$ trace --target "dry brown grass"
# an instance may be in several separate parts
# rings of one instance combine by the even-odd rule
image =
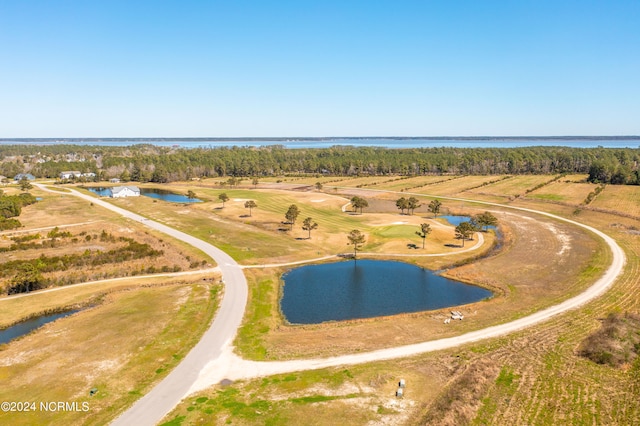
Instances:
[[[129,244],[118,239],[122,237],[132,239],[141,244],[146,244],[153,249],[162,251],[163,255],[130,260],[117,263],[109,263],[93,266],[75,266],[71,263],[62,264],[57,271],[42,273],[43,277],[55,286],[116,277],[138,275],[165,270],[170,271],[185,271],[191,269],[212,266],[201,256],[193,258],[169,243],[166,239],[141,230],[133,223],[118,223],[119,221],[108,221],[104,220],[60,228],[60,232],[69,232],[73,236],[53,239],[47,237],[48,229],[27,232],[23,231],[16,235],[22,236],[39,234],[40,238],[29,242],[37,243],[38,247],[22,250],[14,250],[0,253],[0,264],[7,262],[32,260],[42,257],[52,258],[70,255],[78,256],[88,251],[94,253],[118,250]],[[0,246],[9,247],[13,242],[8,235],[3,235]],[[0,289],[9,287],[12,276],[6,276],[0,283]],[[51,216],[48,223],[56,223],[55,216]],[[103,232],[109,236],[105,239],[101,237]]]
[[[575,183],[571,181],[567,177],[559,180],[534,191],[526,196],[530,198],[545,201],[565,203],[573,205],[578,205],[584,202],[590,192],[594,191],[597,186],[596,184],[586,183]]]
[[[607,185],[603,191],[596,197],[590,205],[595,208],[600,208],[625,213],[636,217],[640,217],[640,186],[611,185]]]
[[[503,213],[499,214],[506,240],[504,249],[494,256],[447,271],[445,276],[465,282],[478,283],[494,290],[497,294],[494,299],[461,307],[466,319],[459,323],[443,324],[443,319],[449,315],[449,309],[316,325],[287,326],[278,312],[279,288],[279,276],[284,270],[272,271],[252,271],[249,277],[251,282],[271,282],[272,288],[268,302],[272,310],[269,331],[263,339],[267,357],[273,359],[327,356],[364,351],[413,343],[449,336],[503,322],[553,304],[578,292],[595,279],[592,273],[576,279],[586,267],[603,268],[609,258],[602,253],[593,260],[594,251],[602,250],[590,235],[574,227],[555,222]],[[456,261],[450,258],[408,258],[404,261],[433,268]],[[531,252],[539,253],[535,258]]]
[[[210,285],[201,281],[193,284],[146,288],[134,288],[107,294],[100,305],[46,325],[29,335],[6,345],[1,352],[0,375],[3,385],[0,390],[0,400],[5,401],[33,401],[37,403],[54,401],[89,403],[89,411],[47,413],[42,411],[13,413],[0,413],[0,423],[11,425],[105,423],[165,375],[167,369],[176,364],[197,340],[206,327],[213,311],[216,300],[210,297]],[[90,398],[89,389],[98,388],[98,394]]]
[[[530,189],[537,185],[546,183],[556,176],[550,175],[524,175],[522,176],[513,176],[512,178],[504,180],[469,191],[470,193],[488,195],[502,197],[507,199],[523,195]]]
[[[640,307],[640,236],[632,232],[637,222],[630,218],[584,210],[575,216],[573,207],[530,199],[516,201],[517,205],[549,211],[589,224],[610,234],[624,247],[629,259],[624,275],[607,294],[584,307],[554,318],[540,325],[509,336],[455,349],[408,359],[350,367],[348,376],[339,369],[329,369],[243,382],[232,385],[237,395],[235,400],[250,405],[262,401],[269,402],[267,410],[253,410],[251,421],[224,408],[207,412],[208,402],[199,404],[194,396],[179,407],[170,418],[176,415],[186,416],[184,424],[202,422],[215,423],[229,419],[238,424],[251,424],[281,421],[292,424],[311,412],[316,424],[333,424],[348,414],[352,424],[423,424],[428,420],[430,424],[510,424],[601,424],[634,425],[640,417],[639,395],[633,389],[628,372],[594,364],[578,356],[576,350],[583,339],[599,327],[599,319],[608,312],[637,312]],[[552,229],[527,226],[527,219],[523,219],[504,230],[512,242],[502,255],[479,262],[503,262],[506,267],[510,255],[521,260],[528,254],[530,263],[542,254],[542,269],[550,262],[552,268],[563,269],[572,265],[560,265],[554,255],[561,249],[562,243],[549,237]],[[306,390],[306,395],[316,395],[317,386],[341,376],[340,382],[360,388],[356,395],[358,409],[346,408],[342,400],[303,405],[274,402],[272,395],[288,394],[292,383]],[[359,342],[367,340],[370,329],[363,328],[363,321],[330,325],[324,329],[310,330],[305,343],[312,344],[311,332],[326,340],[327,354],[343,350],[339,336]],[[493,277],[497,281],[527,284],[509,291],[530,296],[539,285],[534,278],[541,270],[532,263],[521,271],[513,264],[507,275]],[[594,241],[579,230],[570,243],[585,260],[591,258]],[[370,321],[380,329],[391,329],[390,334],[406,332],[407,317]],[[405,398],[400,402],[392,396],[399,377],[409,378]],[[565,279],[568,291],[577,291],[568,270]],[[202,393],[216,402],[219,398],[215,393],[220,387]],[[421,317],[419,323],[423,329],[433,325],[428,317]],[[587,284],[595,278],[588,273],[578,274]],[[602,254],[593,262],[607,264],[607,256]],[[561,232],[567,232],[563,225],[551,222]],[[344,387],[334,390],[335,395],[344,394]],[[307,353],[302,344],[294,349]],[[287,328],[276,331],[285,336]],[[523,238],[537,238],[533,243]],[[254,275],[252,281],[262,278]],[[588,247],[580,248],[585,241]]]

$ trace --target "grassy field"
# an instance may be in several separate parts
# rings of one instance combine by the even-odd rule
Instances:
[[[524,195],[526,191],[531,189],[538,185],[546,183],[553,179],[556,176],[546,175],[528,175],[524,176],[516,176],[479,188],[474,189],[470,191],[471,193],[503,197],[507,199]]]
[[[630,212],[637,206],[637,187],[615,187],[615,197],[604,197],[613,186],[607,186],[592,206],[612,212],[575,209],[581,195],[572,196],[576,179],[568,176],[512,201],[514,205],[549,211],[599,228],[619,241],[629,257],[623,276],[606,295],[587,305],[519,333],[454,349],[405,359],[262,378],[215,386],[189,397],[164,419],[171,424],[338,424],[349,418],[349,424],[577,424],[638,424],[640,391],[628,365],[619,369],[594,363],[579,356],[576,349],[610,312],[640,312],[640,236]],[[436,269],[447,268],[448,276],[493,288],[498,294],[494,299],[460,308],[466,320],[445,328],[446,310],[309,326],[288,326],[278,311],[281,269],[246,269],[250,294],[245,320],[235,343],[237,351],[252,359],[287,359],[357,352],[449,336],[516,318],[574,295],[600,276],[610,259],[598,239],[567,224],[491,207],[500,220],[504,239],[501,251],[474,262],[472,254],[438,258],[405,258],[410,262]],[[182,306],[210,306],[215,297],[204,297],[210,287],[196,281],[177,287],[168,280],[165,286],[124,291],[77,287],[78,295],[55,295],[61,307],[102,296],[102,305],[48,325],[45,329],[2,348],[0,378],[12,388],[26,382],[23,392],[38,398],[67,398],[91,402],[91,412],[45,419],[47,423],[104,423],[151,385],[148,378],[167,373],[177,353],[177,330],[207,322],[179,312]],[[389,206],[398,195],[364,193],[373,207],[362,216],[339,211],[347,200],[332,191],[281,191],[272,188],[236,189],[180,184],[180,193],[190,189],[209,201],[196,205],[175,205],[143,199],[114,201],[118,204],[189,232],[230,251],[242,263],[291,261],[349,250],[344,234],[356,226],[368,235],[366,250],[385,252],[406,249],[407,242],[422,243],[411,231],[422,221],[433,219],[428,214],[400,215]],[[140,346],[152,352],[166,350],[160,355],[134,356],[114,375],[115,367],[101,364],[102,379],[89,382],[85,364],[97,367],[98,355],[80,351],[73,361],[81,367],[77,377],[60,354],[84,341],[97,345],[94,336],[106,338],[120,354],[138,354]],[[518,176],[472,189],[501,176],[468,176],[411,190],[428,194],[490,197],[479,193],[511,185],[513,192],[536,184]],[[32,375],[53,381],[46,369],[54,364],[78,390],[98,386],[100,398],[60,393],[54,385],[49,394],[39,388]],[[285,209],[294,202],[302,211],[299,220],[311,215],[320,225],[308,241],[303,230],[282,231]],[[118,316],[138,319],[140,328],[151,327],[150,344],[140,344]],[[441,229],[428,239],[427,252],[446,244],[450,230]],[[446,208],[469,213],[483,211],[483,207],[445,201]],[[67,338],[41,354],[44,336],[52,333]],[[404,399],[394,398],[397,382],[402,377],[408,382]],[[0,318],[10,318],[27,306],[21,301]],[[106,322],[127,331],[127,337],[104,330]],[[253,199],[259,206],[249,218],[243,202]],[[231,199],[222,210],[216,195],[225,191]],[[367,180],[348,178],[363,188],[380,189],[385,183],[363,187]],[[168,349],[162,345],[164,333],[174,333]],[[116,353],[104,351],[101,361],[118,359]],[[55,307],[43,296],[36,304]],[[302,184],[302,179],[283,183],[287,185]],[[408,182],[386,180],[388,186]],[[6,399],[14,394],[5,390],[0,396]],[[28,425],[34,417],[20,417]]]
[[[0,413],[0,423],[16,425],[49,424],[105,424],[159,381],[187,352],[205,330],[214,313],[218,298],[218,286],[194,278],[179,285],[175,280],[162,286],[136,286],[130,283],[126,289],[112,286],[99,289],[65,289],[64,293],[54,295],[60,304],[89,301],[96,306],[44,326],[31,334],[5,345],[1,350],[0,375],[3,385],[0,390],[0,398],[4,401],[32,401],[37,403],[55,401],[87,403],[89,409],[74,411]],[[14,312],[13,300],[2,301],[2,308]],[[88,391],[95,387],[99,392],[91,397]],[[15,299],[20,306],[24,299]],[[31,301],[34,306],[40,301],[36,299]]]
[[[414,192],[436,195],[449,196],[461,196],[462,192],[471,190],[480,186],[503,178],[505,176],[467,176],[455,179],[454,179],[441,183],[430,185],[422,188],[418,188],[411,191]],[[382,185],[380,189],[386,189]]]
[[[630,186],[608,185],[594,200],[590,205],[596,208],[602,208],[613,211],[621,212],[640,218],[640,186]]]
[[[190,397],[165,419],[176,424],[205,424],[231,422],[235,424],[300,424],[311,415],[315,424],[333,424],[343,418],[353,419],[352,424],[535,424],[546,425],[569,424],[637,424],[640,412],[638,388],[627,370],[598,365],[577,356],[576,349],[589,333],[598,328],[599,320],[611,312],[637,312],[640,308],[640,237],[633,232],[634,220],[597,212],[582,211],[576,219],[606,231],[624,247],[629,259],[624,275],[605,296],[576,311],[561,315],[539,326],[508,336],[453,350],[390,362],[306,372],[234,383],[227,387],[215,387]],[[573,208],[531,201],[518,201],[523,206],[540,209],[550,208],[574,219]],[[406,396],[400,400],[393,396],[399,378],[407,379]],[[343,326],[351,331],[350,336],[366,337],[355,323]],[[405,327],[394,321],[383,325],[398,331]],[[581,276],[586,279],[594,270],[587,268]],[[255,277],[268,288],[268,278]]]
[[[167,236],[147,230],[140,225],[72,196],[67,195],[61,196],[45,192],[36,193],[42,200],[23,209],[20,220],[24,227],[0,233],[0,264],[6,265],[39,259],[43,268],[47,259],[59,259],[53,271],[41,272],[48,285],[58,286],[86,281],[125,276],[130,276],[165,271],[182,271],[210,266],[210,259],[191,247],[176,243]],[[0,290],[5,294],[14,275],[13,268],[6,266],[7,275],[0,269]],[[11,249],[17,238],[26,238],[30,236],[34,238],[27,242],[34,245],[30,247],[25,246],[20,249]],[[110,253],[115,253],[102,263],[91,263],[101,254]],[[61,237],[50,234],[57,227]],[[132,253],[141,257],[128,259],[127,255]],[[144,251],[160,253],[144,255]]]
[[[532,200],[521,200],[518,205],[552,211],[595,226],[614,236],[624,247],[630,259],[623,277],[607,295],[583,308],[558,317],[527,331],[454,350],[391,362],[297,373],[234,383],[227,387],[216,387],[192,396],[165,419],[176,424],[205,424],[231,422],[235,424],[300,424],[311,416],[316,424],[332,424],[346,416],[355,424],[634,424],[640,413],[629,373],[598,365],[576,356],[575,349],[587,335],[598,327],[598,320],[611,311],[638,311],[640,302],[640,256],[640,237],[633,233],[634,220],[585,210],[575,217],[574,208]],[[502,254],[477,263],[495,276],[496,264],[531,259],[530,252],[547,253],[550,259],[540,261],[546,265],[561,250],[565,240],[555,237],[569,232],[563,225],[553,222],[531,229],[525,221],[509,225],[515,241]],[[567,272],[566,285],[549,295],[548,303],[578,290],[594,280],[609,260],[605,251],[594,257],[588,245],[589,235],[582,235],[585,241],[571,240],[572,248],[585,247],[586,263],[575,267],[583,272]],[[249,279],[256,284],[252,296],[260,308],[250,312],[248,324],[258,324],[252,332],[259,334],[279,321],[267,312],[278,299],[272,283],[279,273],[253,272]],[[501,277],[516,299],[533,296],[537,272],[532,277],[530,268],[515,268],[512,275]],[[366,341],[370,331],[359,322],[331,326],[329,345],[344,348],[339,337],[342,330],[351,340]],[[383,322],[379,329],[389,328],[392,335],[411,330],[410,316],[401,316],[402,320],[376,320],[369,323]],[[405,378],[408,383],[404,400],[393,397],[399,378]],[[264,349],[264,344],[253,347],[253,358],[270,358],[275,353]],[[473,264],[460,267],[458,273],[481,274]],[[415,322],[424,329],[433,327],[427,315]],[[405,236],[402,227],[391,226],[385,233]],[[548,270],[560,272],[568,266],[557,260]],[[308,339],[289,349],[307,351]],[[517,279],[524,284],[521,288],[510,288]],[[322,327],[307,327],[310,336]],[[297,329],[280,332],[296,336]],[[536,245],[530,245],[531,235],[536,235]],[[241,341],[257,341],[246,335]],[[271,349],[284,348],[284,341]],[[529,241],[519,248],[517,241]]]
[[[368,251],[382,251],[386,249],[385,243],[393,238],[381,238],[375,233],[380,227],[401,224],[413,225],[417,231],[420,223],[426,220],[418,216],[401,216],[393,213],[371,215],[365,210],[365,214],[354,214],[350,211],[342,212],[341,207],[347,203],[348,199],[332,193],[257,189],[218,189],[194,186],[190,187],[180,187],[183,193],[188,188],[194,190],[197,195],[209,201],[187,205],[150,200],[144,197],[114,200],[115,204],[175,227],[210,242],[226,251],[242,264],[281,263],[343,253],[352,251],[345,236],[353,229],[358,229],[367,234],[369,243],[363,248]],[[291,204],[296,204],[301,211],[293,230],[285,221],[284,214]],[[313,231],[310,240],[307,232],[300,228],[305,217],[311,217],[319,225],[317,230]],[[398,249],[409,253],[406,243],[422,243],[415,235],[410,241],[402,241]],[[437,237],[432,244],[427,240],[427,249],[432,251],[443,250]],[[259,207],[253,209],[251,217],[244,205],[247,200],[254,200]],[[224,192],[230,199],[223,207],[217,196]],[[454,242],[452,228],[448,231],[450,242]],[[443,249],[451,252],[457,251],[455,247]]]

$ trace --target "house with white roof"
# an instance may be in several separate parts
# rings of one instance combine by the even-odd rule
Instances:
[[[111,198],[120,198],[136,196],[140,196],[140,189],[135,186],[116,186],[111,189]]]
[[[59,174],[60,179],[67,179],[78,178],[82,175],[80,171],[64,171]]]

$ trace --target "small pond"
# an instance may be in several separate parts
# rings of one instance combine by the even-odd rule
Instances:
[[[441,218],[446,220],[449,224],[453,226],[457,226],[461,224],[463,222],[469,222],[471,218],[468,216],[446,215],[442,215],[444,216],[438,216],[438,218]]]
[[[193,203],[202,202],[202,200],[195,198],[189,198],[185,195],[172,192],[171,191],[154,188],[140,188],[141,195],[160,200],[179,203]],[[86,187],[84,188],[100,196],[107,197],[111,197],[111,188],[107,187]]]
[[[141,195],[160,200],[179,203],[191,203],[202,202],[202,200],[195,198],[189,198],[185,195],[172,192],[171,191],[153,188],[140,188],[141,192]]]
[[[282,313],[291,324],[316,324],[322,322],[374,317],[438,309],[475,302],[491,297],[493,293],[483,288],[465,284],[439,276],[428,270],[402,262],[370,260],[357,260],[299,267],[290,271],[283,275],[284,285],[281,307]]]
[[[79,312],[79,310],[73,310],[52,314],[44,315],[24,321],[0,331],[0,344],[4,344],[9,342],[12,340],[27,334],[36,329],[48,323],[73,314],[74,313]]]

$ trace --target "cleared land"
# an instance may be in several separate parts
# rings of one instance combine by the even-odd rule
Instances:
[[[638,415],[637,396],[626,372],[602,370],[602,366],[582,362],[574,353],[575,347],[587,333],[581,323],[591,330],[597,326],[598,310],[612,307],[601,299],[579,311],[560,316],[534,329],[482,344],[409,359],[354,367],[297,373],[234,383],[194,395],[166,419],[176,419],[178,424],[192,422],[223,422],[229,419],[238,424],[268,423],[285,419],[294,423],[303,416],[312,415],[318,424],[329,424],[347,415],[356,424],[414,424],[418,423],[441,424],[512,424],[525,423],[534,424],[585,423],[632,424]],[[403,400],[393,397],[399,378],[406,378],[408,385]],[[632,269],[625,274],[637,286],[637,277]],[[637,307],[638,299],[636,295],[632,305]]]
[[[291,374],[238,382],[209,389],[185,400],[167,419],[178,419],[174,424],[218,424],[230,421],[236,424],[296,424],[299,419],[312,419],[318,424],[336,424],[348,417],[352,424],[586,424],[633,424],[640,415],[637,401],[640,396],[628,371],[598,365],[577,356],[576,349],[586,336],[599,327],[599,319],[611,311],[638,311],[640,302],[640,237],[634,231],[638,221],[622,216],[584,210],[574,217],[575,207],[530,200],[516,200],[514,204],[554,212],[592,225],[612,235],[626,249],[629,260],[623,278],[603,297],[582,308],[520,333],[452,350],[401,360]],[[523,298],[540,306],[576,292],[593,280],[608,259],[591,235],[554,222],[512,217],[498,212],[504,220],[505,249],[497,255],[451,270],[477,281],[492,272],[495,288],[507,288],[503,300]],[[272,271],[252,270],[246,272],[251,282],[251,301],[246,316],[255,327],[238,340],[238,348],[256,358],[270,359],[269,338],[288,333],[324,332],[324,347],[312,349],[319,352],[338,353],[361,350],[353,342],[372,342],[369,332],[384,333],[376,344],[386,345],[389,338],[412,339],[412,320],[418,332],[444,325],[430,313],[337,324],[316,327],[288,327],[270,313],[277,303],[277,274]],[[219,211],[209,203],[197,206],[167,206],[163,203],[141,203],[149,215],[156,215],[188,230],[208,218],[215,233],[205,235],[217,245],[218,232],[230,232],[234,239],[255,234],[268,236],[255,249],[240,252],[249,254],[242,263],[260,262],[270,258],[264,253],[272,242],[277,254],[281,244],[312,243],[281,231],[266,229],[262,220],[281,221],[290,200],[301,200],[300,194],[307,194],[299,206],[320,216],[321,193],[291,193],[270,204],[267,189],[254,214],[264,214],[260,221],[241,217],[244,201],[238,201],[234,211]],[[355,224],[382,234],[375,238],[406,238],[405,217],[393,212],[360,215],[337,214],[331,210],[345,202],[338,198],[327,213],[322,230],[328,232],[342,232]],[[465,321],[453,325],[457,327],[476,327],[475,321],[522,315],[501,306],[490,315],[480,305],[478,315],[465,311]],[[300,245],[304,250],[279,256],[288,260],[338,248],[348,251],[343,236],[334,245],[326,247]],[[393,397],[399,378],[405,378],[408,384],[404,400]],[[203,193],[216,205],[219,189],[205,189]],[[509,258],[532,263],[521,271],[513,264],[509,267]],[[535,291],[543,292],[553,284],[546,299],[535,300]],[[559,275],[566,273],[566,280],[545,280],[555,270]],[[531,253],[547,252],[538,265]],[[289,348],[289,358],[307,348]],[[245,199],[241,190],[233,197],[230,189],[224,189],[232,198]],[[470,209],[470,204],[455,203],[455,209]],[[571,267],[575,267],[578,279],[570,281]],[[495,276],[498,268],[506,268],[504,276]],[[320,232],[314,232],[312,239],[321,239]],[[563,234],[568,241],[551,237]],[[333,226],[334,217],[342,222]],[[486,304],[499,303],[500,297]],[[244,194],[261,191],[244,190]],[[330,236],[323,241],[331,245]],[[266,208],[260,213],[261,202]]]
[[[413,190],[410,192],[415,192],[434,195],[451,196],[457,195],[463,192],[472,190],[486,184],[487,185],[492,182],[501,180],[505,176],[466,176],[440,183],[435,184]],[[380,185],[380,189],[387,189],[384,185]]]
[[[560,316],[542,325],[515,335],[460,349],[400,361],[292,374],[263,379],[238,382],[194,395],[168,417],[185,421],[223,422],[230,419],[237,424],[267,423],[284,419],[295,419],[313,415],[318,424],[329,424],[347,415],[356,424],[380,423],[391,424],[427,423],[432,424],[474,423],[483,424],[527,423],[545,424],[596,422],[630,424],[638,415],[637,396],[627,373],[620,371],[607,372],[600,366],[587,364],[574,353],[575,347],[597,324],[596,320],[604,309],[638,309],[638,292],[631,289],[638,286],[638,236],[630,232],[631,222],[623,224],[600,213],[582,211],[577,219],[602,229],[613,230],[616,238],[629,250],[631,240],[636,256],[627,268],[623,279],[603,298],[576,312]],[[416,387],[408,387],[402,401],[392,396],[400,377],[405,378]],[[521,201],[519,205],[545,209],[546,204]],[[567,208],[561,213],[573,218],[574,208]],[[582,277],[595,273],[597,268],[586,268]],[[354,331],[351,335],[359,338],[363,335]],[[562,206],[552,205],[556,213]]]
[[[198,340],[211,318],[216,306],[219,288],[194,277],[190,283],[175,284],[176,279],[162,286],[141,287],[131,283],[125,288],[120,284],[89,292],[85,290],[65,289],[65,294],[55,294],[62,304],[91,302],[96,306],[44,326],[31,334],[4,346],[1,351],[0,376],[3,384],[0,394],[2,401],[34,401],[38,404],[46,401],[86,402],[90,408],[86,411],[26,412],[0,413],[0,423],[13,425],[106,423],[166,375]],[[1,301],[3,310],[15,311],[14,300]],[[88,391],[95,387],[99,392],[91,397]],[[23,304],[26,299],[16,299],[16,304]],[[38,299],[28,300],[33,304],[39,303]]]
[[[527,190],[530,190],[539,185],[543,185],[557,176],[549,175],[527,175],[525,176],[515,176],[485,186],[468,191],[469,193],[481,195],[487,195],[495,197],[500,197],[506,200],[512,199],[516,197],[525,195]]]
[[[590,205],[595,208],[600,208],[609,210],[615,212],[622,212],[640,219],[640,186],[623,186],[607,185],[603,191],[596,197]]]
[[[139,275],[157,272],[175,272],[211,266],[210,261],[199,252],[184,245],[177,247],[169,242],[167,238],[142,229],[132,222],[127,222],[105,210],[68,195],[61,196],[35,191],[43,200],[25,208],[19,218],[24,228],[3,232],[0,236],[0,290],[5,293],[25,263],[34,264],[42,273],[42,281],[46,287],[56,286],[115,277]]]
[[[560,179],[560,181],[552,183],[527,195],[527,197],[544,201],[567,203],[574,205],[578,205],[584,202],[587,197],[597,186],[596,184],[586,183],[579,183],[569,182],[564,179]]]

